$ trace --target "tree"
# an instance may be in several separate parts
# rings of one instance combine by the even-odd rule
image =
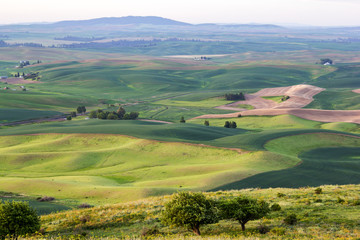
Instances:
[[[40,229],[40,219],[37,215],[35,210],[30,207],[28,203],[12,201],[12,202],[6,201],[8,202],[0,203],[0,239],[4,239],[8,235],[14,239],[18,239],[19,235],[24,235],[34,233]]]
[[[117,120],[118,119],[118,115],[114,113],[110,113],[107,115],[107,119],[113,120]]]
[[[97,118],[100,119],[106,119],[107,118],[107,114],[106,113],[101,111],[102,112],[97,113]]]
[[[82,112],[82,108],[83,107],[79,106],[77,108],[77,113],[81,114]]]
[[[208,120],[205,120],[204,123],[205,126],[209,126],[210,125]]]
[[[133,119],[134,120],[138,118],[139,114],[138,112],[130,112],[129,116],[130,114],[130,119]]]
[[[230,122],[228,121],[226,121],[224,125],[225,128],[230,128]]]
[[[77,113],[81,114],[82,113],[86,113],[86,107],[84,106],[78,106],[77,109]]]
[[[214,202],[206,198],[202,193],[181,192],[174,195],[171,201],[165,205],[165,209],[162,213],[162,222],[167,225],[172,225],[180,227],[185,227],[194,232],[195,234],[200,235],[200,226],[205,224],[209,224],[218,222],[218,217],[217,210],[214,206]]]
[[[259,219],[263,217],[270,212],[269,204],[264,201],[259,201],[255,199],[243,196],[234,198],[222,201],[219,205],[220,206],[221,214],[223,219],[234,219],[238,221],[241,225],[243,231],[245,231],[245,224],[249,221]]]
[[[122,119],[126,113],[125,109],[124,108],[120,106],[117,111],[117,116],[118,114],[119,119]]]
[[[71,117],[76,117],[77,115],[75,111],[74,111],[70,113]]]
[[[230,121],[230,128],[237,128],[237,126],[236,122],[232,121],[231,123]]]
[[[65,118],[68,120],[72,120],[72,116],[70,115]]]
[[[97,118],[97,111],[94,110],[89,113],[89,118]]]
[[[184,116],[182,116],[180,120],[180,123],[185,123],[186,122],[184,118]]]

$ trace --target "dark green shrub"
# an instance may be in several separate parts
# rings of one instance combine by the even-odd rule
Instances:
[[[258,230],[260,234],[265,234],[269,232],[270,231],[270,227],[264,224],[261,224],[257,227],[257,231]]]
[[[283,221],[284,221],[285,224],[289,225],[293,225],[297,224],[298,220],[296,214],[292,213],[294,214],[291,214],[285,217]]]
[[[353,206],[359,206],[360,204],[360,199],[356,199],[352,201],[351,204]]]
[[[208,120],[205,120],[204,123],[205,126],[209,126],[210,125]]]
[[[342,203],[346,202],[345,201],[345,200],[339,197],[337,197],[337,201],[336,202],[341,204]]]
[[[271,211],[280,211],[281,210],[281,206],[279,204],[275,203],[270,207]]]
[[[315,194],[321,194],[322,193],[322,189],[319,187],[315,189]]]
[[[280,197],[285,197],[286,195],[282,193],[277,193],[277,197],[282,198]]]
[[[0,239],[4,239],[7,235],[16,240],[18,236],[35,233],[40,230],[40,219],[37,215],[35,210],[29,206],[29,204],[25,202],[19,202],[14,201],[10,202],[0,203]]]
[[[180,120],[180,123],[185,123],[186,122],[183,116],[182,116]]]
[[[65,118],[68,120],[72,120],[72,117],[70,115]]]

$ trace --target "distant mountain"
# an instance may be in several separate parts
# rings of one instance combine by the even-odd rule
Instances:
[[[217,27],[234,28],[284,28],[284,27],[276,25],[270,24],[220,24],[210,23],[207,23],[203,24],[199,24],[196,26],[209,27]]]
[[[51,24],[52,25],[58,27],[79,26],[79,25],[83,26],[100,25],[123,25],[138,24],[161,25],[169,25],[186,26],[190,26],[191,24],[173,20],[165,18],[153,16],[147,16],[143,17],[139,16],[128,16],[126,17],[108,17],[86,20],[79,20],[63,21]]]

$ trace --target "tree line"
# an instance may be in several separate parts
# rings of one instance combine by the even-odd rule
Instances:
[[[245,97],[243,93],[241,92],[237,93],[226,93],[224,97],[225,97],[225,99],[229,101],[238,100],[245,100]]]
[[[89,114],[89,118],[107,119],[110,120],[134,120],[138,118],[139,114],[138,112],[133,112],[127,113],[125,109],[123,107],[119,107],[117,111],[111,111],[113,112],[108,111],[104,111],[100,109],[91,111]]]

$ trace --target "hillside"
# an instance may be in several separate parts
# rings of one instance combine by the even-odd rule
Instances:
[[[83,20],[63,21],[50,24],[50,26],[57,27],[68,27],[75,26],[77,27],[82,26],[86,27],[90,26],[103,25],[130,25],[128,24],[134,25],[141,24],[158,25],[181,26],[187,26],[191,25],[191,24],[173,20],[165,18],[153,16],[129,16],[125,17],[111,17]]]
[[[281,210],[272,212],[261,220],[251,221],[247,224],[247,230],[243,234],[239,223],[235,221],[225,221],[201,227],[202,237],[206,239],[323,239],[356,239],[360,237],[357,221],[360,213],[359,202],[360,185],[350,185],[336,186],[321,186],[322,193],[316,194],[314,188],[288,189],[284,188],[262,189],[248,189],[240,191],[230,191],[206,193],[207,196],[213,199],[230,198],[241,195],[249,196],[264,200],[272,204],[276,203],[281,206]],[[179,228],[170,228],[161,224],[160,219],[164,204],[170,200],[172,196],[164,196],[160,197],[149,198],[123,204],[108,205],[80,210],[67,211],[43,216],[41,220],[46,237],[72,236],[81,235],[91,239],[107,238],[116,238],[137,239],[143,237],[162,239],[201,239],[185,229]],[[295,213],[298,219],[298,223],[294,225],[285,225],[283,219],[291,213]],[[264,234],[259,233],[259,225],[268,227],[268,232]]]

